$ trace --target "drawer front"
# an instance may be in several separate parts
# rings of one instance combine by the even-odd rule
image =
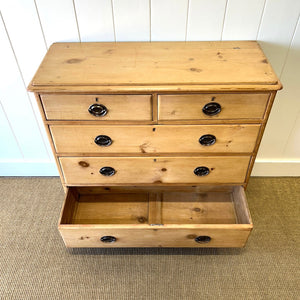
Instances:
[[[224,228],[189,229],[177,228],[158,228],[161,226],[155,226],[151,229],[135,229],[133,224],[126,229],[114,228],[106,228],[99,229],[95,228],[91,228],[87,226],[83,227],[67,228],[67,226],[60,226],[59,230],[67,247],[138,247],[243,247],[248,239],[251,229],[242,225],[229,225]],[[208,242],[197,243],[194,239],[200,236],[207,236],[212,239]],[[101,242],[101,237],[116,237],[116,242]]]
[[[91,120],[114,121],[122,120],[143,121],[147,121],[152,120],[152,110],[151,95],[64,95],[42,94],[41,98],[47,120]]]
[[[216,157],[136,157],[132,158],[122,157],[61,157],[59,158],[67,185],[82,185],[97,184],[101,185],[122,184],[160,184],[177,183],[181,184],[189,183],[193,184],[210,183],[236,183],[240,184],[244,182],[249,163],[250,156],[220,156]]]
[[[186,126],[115,126],[102,126],[94,125],[90,126],[54,125],[50,128],[57,153],[95,153],[99,154],[116,153],[131,153],[135,154],[152,153],[188,153],[223,152],[227,153],[238,152],[252,152],[254,148],[260,127],[260,125],[216,125],[206,126],[202,125]]]
[[[109,188],[104,192],[99,190],[75,187],[69,188],[61,215],[59,229],[66,245],[70,247],[243,247],[252,228],[252,223],[248,208],[245,194],[242,187],[236,186],[228,186],[225,191],[220,192],[198,191],[172,192],[162,189],[156,193],[151,190],[141,190],[137,192],[125,190],[114,191]]]
[[[269,94],[196,94],[194,95],[159,95],[158,100],[158,116],[159,120],[209,120],[213,119],[217,120],[228,119],[261,119],[263,118],[269,96]]]

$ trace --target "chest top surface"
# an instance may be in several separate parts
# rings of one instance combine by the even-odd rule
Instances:
[[[54,91],[63,87],[69,92],[77,91],[80,86],[82,90],[91,88],[98,91],[112,90],[117,87],[123,87],[124,91],[151,89],[159,91],[177,91],[207,90],[212,89],[216,86],[221,86],[223,90],[242,88],[250,90],[277,90],[281,88],[281,84],[257,42],[253,41],[224,41],[220,42],[157,42],[91,43],[55,43],[50,48],[28,88],[31,91]]]

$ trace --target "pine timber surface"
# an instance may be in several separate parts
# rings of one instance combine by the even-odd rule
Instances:
[[[51,46],[39,69],[28,87],[30,91],[40,91],[44,90],[57,92],[61,86],[62,91],[80,91],[79,87],[83,87],[82,91],[87,92],[92,86],[91,90],[108,91],[119,90],[126,92],[137,90],[141,87],[147,86],[156,87],[156,90],[188,90],[195,87],[200,91],[202,86],[206,89],[215,85],[222,86],[226,89],[226,85],[231,90],[243,86],[250,89],[280,89],[281,85],[256,41],[225,41],[221,42],[153,42],[95,43],[56,43]]]
[[[245,196],[241,187],[235,187],[226,192],[190,193],[178,193],[163,191],[159,194],[147,193],[126,194],[122,193],[89,194],[84,191],[83,195],[78,188],[69,188],[59,224],[59,229],[67,247],[241,247],[245,244],[252,229],[252,223],[246,202]],[[213,239],[207,244],[196,243],[194,239],[200,235],[208,235]],[[99,236],[115,236],[117,242],[105,244],[100,241]]]
[[[73,153],[94,153],[101,155],[124,153],[143,154],[148,153],[152,154],[161,153],[217,153],[229,153],[240,152],[251,153],[254,149],[260,125],[212,125],[208,126],[202,125],[171,126],[167,125],[147,126],[126,126],[88,125],[84,126],[78,125],[54,125],[49,127],[52,134],[55,147],[58,154],[65,153],[65,155]],[[213,145],[207,146],[199,144],[199,137],[210,133],[216,137],[216,141]],[[94,140],[99,135],[105,135],[110,137],[113,143],[109,146],[100,146],[96,144]]]

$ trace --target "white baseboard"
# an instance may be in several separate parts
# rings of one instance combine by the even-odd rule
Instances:
[[[51,161],[0,161],[0,176],[59,176],[56,166],[55,162]],[[300,176],[300,160],[293,160],[295,161],[287,160],[256,160],[251,176]]]
[[[0,176],[59,176],[55,162],[51,161],[0,161]]]
[[[251,176],[275,176],[273,177],[289,176],[293,177],[300,176],[300,160],[261,160],[257,159],[254,165],[254,167],[252,171]]]

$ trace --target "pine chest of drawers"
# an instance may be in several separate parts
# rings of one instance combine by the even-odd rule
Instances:
[[[257,42],[158,42],[154,43],[57,43],[52,45],[28,88],[35,93],[48,134],[66,196],[58,227],[67,247],[243,247],[253,226],[244,193],[274,98],[281,85]]]

